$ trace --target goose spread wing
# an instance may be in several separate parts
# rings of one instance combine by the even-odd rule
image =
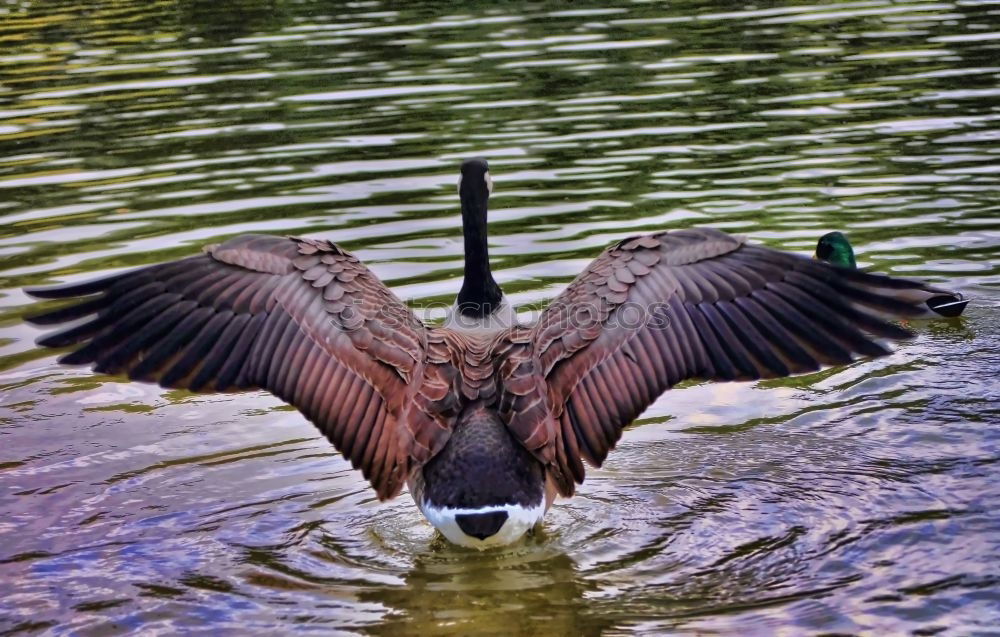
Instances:
[[[423,324],[353,255],[326,241],[245,234],[208,249],[201,255],[142,268],[103,279],[28,291],[38,298],[74,298],[73,304],[28,319],[43,326],[83,318],[77,325],[39,339],[40,346],[77,348],[59,359],[67,364],[92,364],[97,371],[176,388],[207,392],[265,389],[300,409],[366,477],[383,499],[396,495],[404,483],[411,463],[412,435],[400,417],[412,379],[420,375],[426,336]]]
[[[725,381],[770,378],[816,370],[822,365],[849,363],[855,355],[880,356],[889,352],[868,335],[896,339],[911,337],[909,332],[878,317],[922,315],[924,300],[940,292],[920,283],[836,267],[788,253],[745,243],[743,239],[712,229],[693,229],[633,237],[610,247],[559,295],[530,330],[512,336],[514,350],[500,370],[504,389],[501,411],[515,435],[552,467],[562,494],[569,495],[584,476],[583,460],[599,467],[625,428],[661,394],[680,381],[691,378]]]

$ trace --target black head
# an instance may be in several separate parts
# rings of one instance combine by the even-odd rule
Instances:
[[[483,158],[472,158],[464,161],[461,166],[461,172],[459,182],[459,192],[463,202],[466,198],[485,202],[492,191],[492,183],[489,173],[488,162]]]
[[[487,203],[493,188],[487,161],[481,158],[473,158],[462,163],[459,184],[459,192],[462,211],[465,257],[465,274],[463,284],[456,302],[459,311],[464,317],[481,318],[493,314],[501,305],[502,293],[491,273],[488,254],[487,229]]]

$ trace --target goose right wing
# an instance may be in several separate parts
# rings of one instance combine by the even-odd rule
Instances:
[[[678,382],[694,378],[723,381],[771,378],[817,370],[822,365],[851,363],[855,356],[882,356],[889,352],[869,335],[900,340],[912,334],[878,316],[917,316],[924,312],[926,299],[943,292],[916,282],[841,268],[758,245],[746,244],[743,239],[712,229],[692,229],[629,238],[609,248],[559,295],[530,330],[514,335],[509,362],[501,369],[504,386],[502,413],[517,438],[554,468],[561,491],[567,496],[584,477],[582,460],[599,467],[623,430],[659,396]]]

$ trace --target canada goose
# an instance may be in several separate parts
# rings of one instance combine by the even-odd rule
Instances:
[[[628,425],[665,391],[683,379],[740,380],[780,377],[853,361],[854,355],[881,356],[889,351],[859,330],[894,340],[912,336],[908,331],[873,314],[918,315],[926,299],[943,292],[924,284],[842,268],[757,245],[714,229],[689,229],[630,237],[611,245],[576,278],[531,325],[520,325],[490,271],[486,232],[487,202],[492,185],[485,159],[463,162],[459,187],[465,244],[465,278],[445,326],[426,325],[353,255],[327,240],[246,234],[206,248],[202,254],[81,283],[29,290],[38,299],[73,299],[72,303],[27,319],[41,326],[81,320],[38,341],[43,347],[75,348],[60,359],[65,364],[90,364],[98,371],[202,393],[266,389],[299,409],[370,482],[381,499],[393,498],[406,483],[422,514],[451,542],[476,548],[513,542],[540,521],[556,495],[570,496],[585,477],[584,461],[598,468]]]
[[[815,258],[840,267],[856,269],[857,267],[853,248],[848,239],[842,232],[834,231],[824,235],[818,240],[815,252]],[[926,307],[934,314],[924,313],[928,316],[937,315],[950,318],[960,316],[968,304],[961,294],[942,291],[940,293],[925,300]]]

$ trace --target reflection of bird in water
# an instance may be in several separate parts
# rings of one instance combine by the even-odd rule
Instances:
[[[840,267],[856,269],[857,267],[853,248],[848,239],[842,232],[834,231],[824,235],[818,240],[815,253],[816,258]],[[959,294],[944,291],[940,291],[940,293],[925,299],[926,308],[931,311],[925,313],[929,317],[936,315],[944,317],[956,317],[962,314],[968,302]]]
[[[446,545],[438,545],[427,554],[418,556],[413,568],[404,576],[404,585],[370,588],[360,595],[361,601],[377,603],[387,608],[388,613],[381,623],[364,628],[364,632],[374,634],[468,635],[473,634],[534,635],[598,635],[611,624],[612,618],[602,616],[584,597],[585,593],[596,590],[597,586],[584,577],[567,554],[534,541],[513,551],[503,550],[484,555],[471,555]]]
[[[353,255],[327,240],[241,235],[198,255],[97,280],[31,291],[40,298],[73,299],[71,303],[29,320],[42,325],[85,319],[66,330],[40,339],[42,346],[76,348],[60,360],[165,386],[206,392],[266,389],[300,409],[369,480],[382,500],[396,496],[406,484],[423,514],[451,541],[478,548],[515,541],[540,522],[556,495],[570,496],[585,477],[584,462],[599,467],[623,430],[663,392],[684,379],[745,380],[780,377],[889,352],[861,331],[887,338],[907,338],[910,333],[874,315],[920,315],[928,299],[947,293],[919,283],[840,268],[756,245],[714,229],[691,229],[625,238],[607,249],[530,325],[521,325],[490,271],[487,236],[487,202],[493,186],[485,159],[464,161],[459,183],[465,250],[465,279],[443,327],[426,325]]]

